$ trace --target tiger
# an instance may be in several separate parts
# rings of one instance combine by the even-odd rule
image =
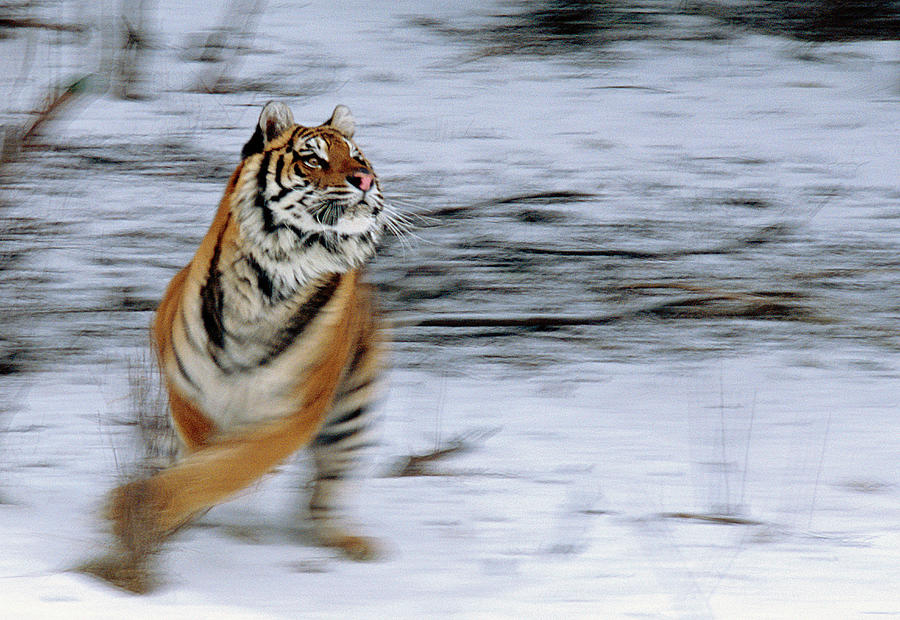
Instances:
[[[348,107],[339,104],[325,123],[309,127],[296,124],[289,106],[275,100],[264,105],[252,136],[241,152],[242,159],[229,180],[212,223],[191,261],[171,279],[152,321],[151,340],[168,395],[169,414],[180,442],[179,456],[169,466],[152,475],[120,485],[110,495],[106,512],[116,541],[114,554],[93,567],[93,573],[134,592],[147,591],[150,561],[173,531],[256,481],[303,447],[310,449],[314,469],[308,510],[316,542],[362,561],[378,555],[378,542],[347,530],[340,510],[348,476],[361,449],[370,444],[370,417],[381,379],[386,346],[371,287],[363,281],[362,271],[392,220],[374,169],[353,140],[355,121]]]

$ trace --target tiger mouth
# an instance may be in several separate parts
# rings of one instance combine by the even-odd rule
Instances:
[[[327,199],[315,206],[308,209],[315,222],[321,225],[336,227],[338,223],[342,218],[351,218],[357,216],[366,214],[373,210],[373,206],[363,197],[356,201],[352,200]]]
[[[330,226],[336,226],[341,217],[343,216],[347,208],[347,204],[334,200],[325,200],[319,205],[311,209],[311,215],[317,223]]]

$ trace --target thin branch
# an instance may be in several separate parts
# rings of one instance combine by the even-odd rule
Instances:
[[[670,513],[663,513],[657,516],[665,519],[688,520],[692,520],[729,525],[764,525],[765,523],[761,521],[729,515],[695,513],[687,512],[672,512]]]
[[[59,115],[63,108],[70,104],[87,90],[89,76],[84,76],[60,90],[55,90],[49,94],[42,108],[36,112],[34,118],[24,129],[21,133],[8,129],[4,138],[2,154],[0,158],[0,165],[12,162],[24,148],[28,147],[44,126]]]
[[[455,437],[451,439],[427,453],[411,455],[401,460],[388,475],[388,477],[400,477],[434,475],[433,471],[429,469],[429,464],[472,449],[475,443],[481,442],[499,432],[499,428],[472,431]]]
[[[48,30],[60,32],[68,32],[81,33],[89,30],[86,26],[78,24],[63,24],[47,22],[28,18],[23,18],[19,19],[13,18],[0,18],[0,28],[27,28]]]

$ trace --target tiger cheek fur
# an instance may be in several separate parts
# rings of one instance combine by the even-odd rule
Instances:
[[[93,573],[133,591],[146,591],[149,582],[140,576],[169,533],[199,514],[245,488],[302,447],[310,448],[315,466],[309,512],[318,542],[338,548],[353,559],[368,559],[377,553],[373,541],[346,531],[338,515],[345,480],[362,448],[369,444],[370,406],[376,397],[382,363],[382,344],[370,288],[361,281],[360,271],[387,226],[384,199],[372,167],[352,140],[356,125],[348,109],[339,105],[329,120],[315,128],[296,125],[289,107],[272,101],[263,108],[254,134],[242,152],[243,160],[232,175],[211,226],[191,262],[172,279],[155,316],[151,331],[153,344],[169,395],[170,413],[182,445],[182,457],[153,476],[114,489],[107,512],[117,539],[117,551]]]

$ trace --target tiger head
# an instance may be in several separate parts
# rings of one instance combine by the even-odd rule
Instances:
[[[256,257],[264,261],[289,262],[311,275],[328,272],[341,272],[355,267],[371,256],[389,219],[378,179],[371,165],[353,141],[355,122],[347,107],[339,105],[325,123],[311,128],[295,124],[290,109],[282,102],[270,102],[263,108],[254,135],[242,150],[243,163],[232,207],[239,220],[244,238],[248,240]]]

